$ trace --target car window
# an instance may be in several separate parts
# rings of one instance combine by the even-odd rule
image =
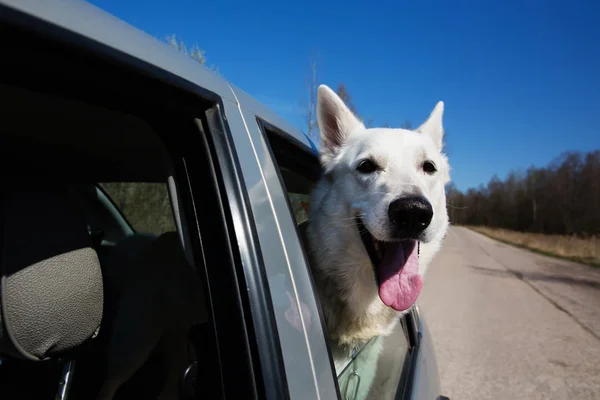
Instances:
[[[293,213],[296,220],[297,226],[304,222],[308,220],[308,208],[310,196],[304,193],[299,193],[287,192],[288,194]]]
[[[376,337],[356,352],[342,371],[338,376],[338,381],[342,398],[351,400],[362,399],[393,399],[398,391],[402,389],[400,383],[403,377],[403,372],[409,353],[409,344],[402,324],[397,324],[394,330],[388,337]]]
[[[138,232],[151,233],[158,235],[171,231],[175,229],[175,225],[166,183],[132,182],[105,182],[98,185],[104,190],[124,216],[134,230]]]
[[[385,337],[376,337],[355,352],[343,362],[335,366],[340,392],[343,399],[355,400],[376,398],[381,399],[394,399],[397,392],[401,393],[405,367],[407,363],[410,347],[404,323],[398,323],[392,333]],[[310,207],[310,194],[312,187],[318,178],[320,172],[314,170],[319,167],[316,156],[286,142],[279,133],[275,133],[268,127],[263,126],[264,131],[269,139],[280,174],[287,193],[291,212],[298,226],[308,221],[308,211]],[[333,354],[339,354],[334,342],[329,344]]]

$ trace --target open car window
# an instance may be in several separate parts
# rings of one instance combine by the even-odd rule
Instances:
[[[375,398],[380,399],[393,399],[398,394],[402,393],[407,370],[410,363],[411,346],[408,337],[407,325],[402,319],[389,336],[374,338],[350,355],[344,355],[334,343],[329,343],[330,350],[335,359],[339,360],[334,367],[336,372],[341,398],[354,400]],[[285,140],[280,132],[274,132],[272,127],[265,125],[261,126],[269,141],[287,194],[290,211],[298,227],[306,223],[309,217],[311,190],[321,174],[316,156]],[[306,260],[308,266],[310,260]]]

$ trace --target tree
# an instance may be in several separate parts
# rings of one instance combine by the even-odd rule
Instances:
[[[320,143],[319,137],[317,119],[316,114],[317,92],[317,54],[314,54],[311,58],[309,66],[309,73],[306,79],[306,88],[308,95],[308,103],[306,120],[307,126],[307,135],[316,143]]]
[[[306,134],[316,143],[320,142],[316,112],[317,98],[317,92],[318,72],[317,63],[318,53],[312,55],[310,60],[308,73],[305,79],[305,85],[308,98],[306,112]],[[336,91],[338,95],[345,102],[348,107],[356,116],[360,118],[355,106],[349,93],[348,92],[344,83],[339,83]],[[368,127],[372,126],[373,118],[369,118],[364,124]]]
[[[539,168],[532,167],[523,172],[510,172],[504,180],[494,176],[487,186],[469,190],[464,194],[452,186],[447,189],[447,199],[451,221],[455,224],[484,225],[522,231],[527,231],[552,234],[572,234],[584,236],[600,235],[600,149],[586,153],[567,152],[553,160],[548,166]],[[459,207],[451,211],[450,207]]]
[[[358,113],[350,95],[348,92],[344,83],[339,83],[336,92],[353,114],[358,115]]]
[[[306,78],[306,88],[308,96],[308,100],[306,116],[306,133],[316,144],[320,141],[319,137],[316,113],[317,93],[317,55],[312,55],[309,65],[309,71]],[[369,117],[365,120],[360,115],[345,84],[341,81],[337,87],[336,92],[348,107],[358,118],[363,120],[364,125],[369,128],[374,126],[374,118]],[[407,119],[400,128],[411,130],[413,129],[412,123]],[[391,124],[386,122],[378,126],[392,128]],[[447,136],[445,132],[444,141]]]
[[[405,120],[403,124],[401,126],[402,129],[411,130],[413,129],[412,123],[408,120]]]
[[[351,96],[347,90],[344,83],[339,83],[336,92],[341,99],[343,100],[346,105],[351,111],[352,113],[360,119],[362,119],[355,106],[352,100]],[[370,117],[363,121],[364,125],[368,128],[373,127],[374,123],[374,118]],[[390,127],[389,124],[384,125],[385,126]]]
[[[183,40],[177,38],[175,33],[164,38],[164,42],[175,49],[201,64],[219,75],[221,75],[218,67],[212,66],[206,66],[206,61],[205,52],[195,43],[189,50]]]
[[[178,40],[175,34],[166,37],[165,42],[170,46],[176,49],[180,52],[188,56],[196,61],[201,64],[205,64],[206,60],[204,56],[205,52],[201,50],[197,44],[194,44],[191,49],[188,50],[183,40]]]

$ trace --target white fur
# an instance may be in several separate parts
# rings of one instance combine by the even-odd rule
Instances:
[[[328,86],[322,85],[318,89],[317,117],[321,135],[320,158],[325,173],[314,189],[310,204],[310,216],[307,230],[312,266],[330,336],[341,346],[353,347],[376,336],[388,334],[398,321],[399,313],[383,304],[380,299],[371,263],[362,243],[355,221],[356,215],[360,215],[366,227],[375,238],[382,241],[389,241],[392,228],[388,218],[389,203],[403,196],[423,196],[431,203],[434,213],[431,223],[420,237],[419,272],[423,277],[431,260],[440,248],[449,224],[446,206],[445,185],[449,180],[449,162],[442,152],[443,134],[442,117],[444,108],[442,102],[438,103],[429,117],[416,131],[382,128],[367,129]],[[365,175],[356,171],[357,163],[366,158],[373,160],[382,168],[377,173]],[[431,175],[422,170],[425,160],[435,163],[437,171]]]

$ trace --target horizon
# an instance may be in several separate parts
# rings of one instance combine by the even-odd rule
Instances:
[[[302,130],[306,130],[305,115],[308,96],[305,84],[311,58],[317,53],[317,84],[326,84],[335,89],[340,82],[345,85],[360,116],[375,121],[374,125],[388,124],[399,128],[406,120],[417,126],[424,121],[439,99],[445,102],[446,152],[450,160],[452,181],[461,192],[487,184],[494,175],[503,179],[512,171],[526,171],[530,166],[544,167],[566,151],[588,152],[600,148],[600,95],[600,24],[594,23],[600,18],[600,3],[580,4],[550,1],[542,8],[533,3],[505,2],[498,4],[462,1],[436,5],[384,2],[376,7],[345,3],[344,7],[308,1],[301,4],[225,2],[200,5],[185,1],[170,4],[154,1],[122,3],[116,0],[93,0],[93,4],[159,39],[174,34],[190,46],[197,45],[206,52],[207,64],[216,66],[225,79],[244,90]]]

